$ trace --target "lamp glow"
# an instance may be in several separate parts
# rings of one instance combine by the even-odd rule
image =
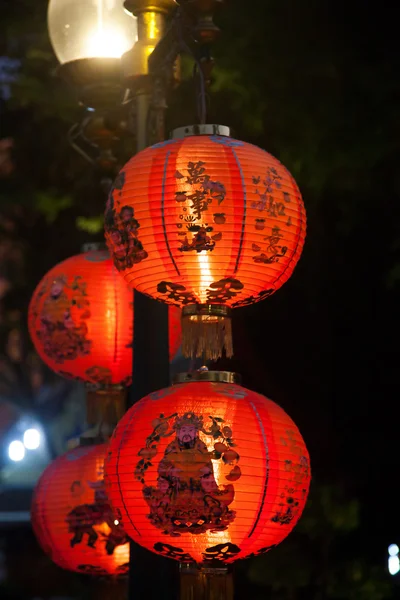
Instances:
[[[40,445],[41,438],[40,434],[38,430],[34,428],[29,428],[31,429],[26,430],[23,437],[23,443],[26,449],[31,450],[36,450]]]
[[[388,548],[388,552],[390,556],[395,556],[399,554],[400,550],[398,545],[396,544],[390,544]]]
[[[122,2],[117,0],[50,0],[48,10],[48,25],[50,38],[56,55],[60,62],[64,63],[87,58],[120,58],[122,54],[131,48],[137,39],[137,28],[132,16],[123,10]]]
[[[117,31],[101,29],[94,32],[89,36],[88,36],[87,51],[88,56],[93,57],[106,57],[120,58],[121,56],[129,45],[123,37],[119,36]]]
[[[19,462],[24,459],[25,455],[25,450],[24,446],[22,442],[18,440],[14,440],[9,444],[8,451],[9,458],[14,462]]]
[[[400,561],[398,556],[390,556],[388,560],[388,568],[389,572],[391,575],[395,575],[399,573],[400,569]]]

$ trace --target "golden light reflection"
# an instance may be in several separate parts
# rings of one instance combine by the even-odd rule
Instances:
[[[119,565],[124,564],[129,562],[130,543],[127,543],[116,547],[113,554],[115,561],[116,564]]]
[[[129,562],[129,554],[130,544],[126,543],[115,547],[112,554],[114,561],[115,566],[118,567],[124,564]],[[108,524],[104,522],[100,524],[93,527],[100,538],[107,538],[112,531]]]
[[[96,474],[99,479],[100,477],[100,481],[102,481],[104,474],[104,458],[102,457],[98,458],[97,456],[96,461]]]
[[[205,304],[207,300],[207,290],[210,285],[213,281],[212,274],[210,268],[209,255],[208,257],[207,251],[203,251],[197,254],[197,258],[199,263],[200,271],[200,287],[199,291],[200,303]]]
[[[109,536],[110,532],[111,534],[111,529],[107,523],[105,522],[102,523],[98,525],[94,525],[93,527],[96,531],[98,533],[103,536]]]
[[[206,535],[209,545],[215,545],[219,543],[226,543],[231,542],[231,537],[229,529],[228,530],[213,533],[207,532],[203,535]],[[221,461],[212,459],[213,469],[215,479],[218,486],[223,485],[223,480],[224,476],[223,474]],[[209,452],[214,452],[214,440],[210,440],[207,436],[201,436],[203,441],[206,445]]]
[[[116,302],[117,300],[115,290],[115,283],[113,279],[107,285],[103,287],[105,310],[105,317],[103,320],[103,326],[104,336],[110,343],[109,348],[111,352],[113,352],[117,327],[117,311]],[[118,277],[119,274],[113,273],[113,278]]]
[[[159,15],[154,12],[147,12],[142,15],[144,23],[147,38],[151,40],[158,40],[161,35],[159,23]]]
[[[207,250],[203,250],[196,253],[200,274],[200,285],[197,292],[199,299],[199,303],[203,304],[207,304],[207,290],[214,279],[211,272],[209,255]],[[193,188],[192,184],[187,183],[186,178],[183,176],[176,181],[176,193],[187,197],[185,204],[186,215],[184,219],[184,223],[189,230],[189,225],[198,224],[198,213],[189,197],[193,192]],[[185,168],[181,168],[181,170],[177,164],[177,171],[183,173],[187,172]],[[192,239],[187,240],[185,237],[186,243],[192,243]]]

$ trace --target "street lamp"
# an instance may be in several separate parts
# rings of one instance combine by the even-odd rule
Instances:
[[[137,30],[136,19],[127,11],[123,10],[122,0],[50,0],[48,8],[48,27],[50,39],[55,53],[60,63],[59,72],[64,79],[80,89],[81,95],[80,99],[83,104],[92,108],[115,103],[119,100],[121,76],[120,61],[121,56],[134,45],[137,39]]]
[[[136,40],[136,31],[129,13],[122,10],[121,0],[50,0],[48,8],[48,25],[50,38],[57,58],[63,64],[79,60],[104,58],[119,59],[123,53],[130,49]]]
[[[124,88],[121,65],[121,56],[134,46],[137,40],[137,18],[123,8],[122,0],[50,0],[48,7],[48,24],[49,36],[55,53],[60,63],[57,73],[77,92],[79,103],[88,109],[81,122],[73,125],[69,133],[69,139],[71,146],[87,160],[112,175],[117,162],[116,149],[127,127],[126,116],[121,110]]]

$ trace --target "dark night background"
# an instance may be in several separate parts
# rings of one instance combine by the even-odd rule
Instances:
[[[235,359],[217,366],[242,373],[244,385],[266,395],[282,406],[296,422],[310,450],[314,479],[310,506],[296,532],[270,555],[238,564],[238,588],[252,600],[266,597],[293,600],[329,598],[375,600],[396,597],[386,572],[387,545],[400,542],[398,509],[398,424],[395,407],[399,397],[397,344],[400,271],[400,178],[397,170],[400,157],[400,54],[395,9],[369,2],[270,0],[227,0],[215,19],[223,31],[214,52],[217,61],[210,95],[209,122],[231,125],[236,137],[258,144],[279,158],[293,174],[302,192],[308,215],[308,234],[302,258],[291,279],[275,295],[260,304],[236,311],[234,325]],[[54,378],[36,361],[27,338],[25,318],[29,299],[38,280],[57,262],[79,252],[82,242],[102,240],[101,227],[94,231],[105,202],[99,176],[69,146],[65,136],[70,126],[82,116],[71,93],[53,74],[56,63],[46,33],[46,1],[0,0],[0,140],[13,139],[12,170],[0,165],[0,400],[33,412],[57,431],[74,391]],[[11,575],[4,585],[11,598],[51,597],[60,586],[79,595],[81,581],[50,567],[43,556],[34,563],[51,572],[56,587],[43,592],[36,576],[30,593],[20,589]],[[184,81],[169,102],[168,127],[196,122],[193,83]],[[0,529],[0,539],[11,556],[26,544],[25,564],[37,553],[28,526],[17,529]],[[79,424],[71,423],[67,434],[74,435]],[[55,396],[43,395],[51,387]]]

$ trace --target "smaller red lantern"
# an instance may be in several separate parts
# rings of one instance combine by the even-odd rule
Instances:
[[[103,471],[104,460],[108,447],[107,443],[89,446],[79,447],[69,451],[52,462],[43,473],[35,489],[31,510],[32,524],[36,536],[43,550],[61,567],[69,570],[93,575],[116,576],[125,574],[129,567],[129,544],[128,539],[120,524],[117,514],[111,508],[104,488]]]
[[[125,387],[131,383],[133,355],[133,300],[131,291],[119,275],[107,250],[93,249],[61,262],[49,271],[37,287],[30,302],[28,322],[30,334],[35,347],[42,360],[54,371],[60,375],[82,381],[90,385],[87,395],[87,423],[91,426],[100,422],[111,425],[111,431],[125,412]],[[180,309],[169,307],[169,337],[170,361],[176,357],[181,341]]]
[[[29,307],[28,324],[31,337],[37,351],[44,362],[54,371],[60,375],[93,384],[97,387],[115,385],[125,386],[131,384],[132,360],[133,316],[132,293],[117,272],[107,250],[92,250],[63,261],[48,272],[36,288]],[[175,357],[181,343],[180,314],[176,307],[169,310],[169,327],[170,361]]]

